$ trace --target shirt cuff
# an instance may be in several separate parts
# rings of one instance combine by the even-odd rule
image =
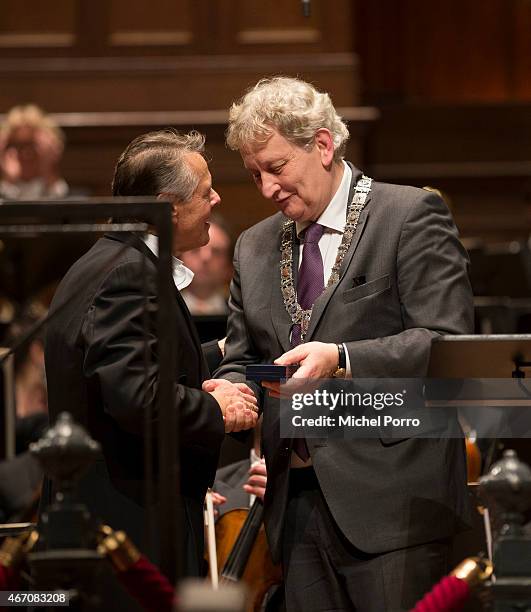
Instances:
[[[346,344],[342,343],[343,348],[344,348],[346,360],[346,370],[345,377],[347,378],[351,378],[352,376],[351,366],[350,363],[350,359]]]

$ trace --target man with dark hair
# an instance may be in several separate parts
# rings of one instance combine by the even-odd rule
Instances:
[[[272,200],[280,211],[243,233],[236,244],[225,359],[216,375],[234,381],[245,380],[245,365],[254,363],[301,364],[295,375],[298,379],[416,377],[426,376],[432,340],[440,334],[472,333],[473,327],[472,295],[467,275],[467,259],[448,209],[437,195],[415,188],[374,182],[343,158],[349,133],[327,94],[296,78],[277,77],[260,81],[231,107],[227,137],[229,147],[240,152],[245,166],[263,197]],[[373,612],[408,610],[447,570],[449,539],[468,517],[463,440],[403,438],[345,439],[281,439],[279,401],[267,396],[263,410],[262,442],[268,478],[264,504],[264,521],[274,559],[283,561],[287,608],[291,611],[354,610]]]
[[[156,322],[158,303],[156,279],[157,236],[150,232],[143,239],[125,233],[108,233],[70,269],[57,290],[50,310],[62,309],[47,330],[45,354],[51,419],[67,409],[102,445],[102,455],[83,480],[80,488],[83,500],[94,515],[114,527],[126,530],[135,542],[145,550],[143,494],[144,488],[143,457],[146,407],[150,409],[153,433],[158,429],[157,399],[159,382]],[[225,432],[246,430],[256,423],[256,400],[246,385],[228,383],[209,394],[200,388],[209,374],[206,361],[188,311],[179,291],[190,282],[192,275],[179,258],[184,251],[204,245],[209,241],[209,221],[212,210],[219,202],[203,152],[205,138],[196,132],[182,135],[172,129],[141,135],[131,143],[118,160],[113,181],[113,194],[127,196],[155,196],[172,201],[172,211],[175,300],[172,306],[175,320],[175,401],[179,419],[181,481],[180,486],[184,509],[181,531],[184,537],[186,574],[198,575],[202,564],[203,548],[202,510],[205,491],[214,478],[220,446]]]

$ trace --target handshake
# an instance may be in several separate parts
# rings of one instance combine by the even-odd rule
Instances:
[[[224,420],[226,433],[236,432],[253,428],[256,424],[258,416],[258,411],[257,400],[251,389],[245,383],[232,383],[226,380],[220,379],[212,379],[204,382],[202,386],[203,391],[210,393],[219,404]]]

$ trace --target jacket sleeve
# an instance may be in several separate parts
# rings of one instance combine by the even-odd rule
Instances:
[[[230,288],[229,307],[230,311],[227,326],[227,339],[225,345],[225,355],[220,366],[214,374],[216,378],[224,378],[234,382],[246,382],[245,369],[247,365],[259,363],[261,360],[251,340],[251,335],[248,330],[243,305],[240,277],[240,257],[241,243],[245,236],[245,231],[238,239],[236,244],[233,263],[234,267],[234,272]],[[260,400],[262,392],[261,386],[251,382],[247,382],[248,386],[252,389],[256,397]]]
[[[143,265],[137,261],[124,263],[112,270],[96,293],[89,308],[82,328],[80,341],[84,352],[84,374],[89,381],[89,385],[98,385],[103,399],[104,409],[125,431],[141,435],[144,427],[144,407],[149,407],[153,423],[158,421],[157,399],[159,382],[156,328],[157,296],[154,276],[146,273]],[[219,405],[211,395],[200,390],[175,383],[176,409],[179,415],[181,442],[184,446],[202,446],[210,451],[221,443],[224,435],[224,425]],[[183,342],[180,333],[187,333],[184,320],[181,325],[176,325],[176,343]],[[142,288],[142,279],[146,280],[146,288]]]
[[[346,343],[353,377],[363,377],[422,376],[426,375],[432,339],[441,334],[460,334],[473,333],[473,297],[467,269],[468,257],[458,238],[458,234],[450,213],[443,200],[434,194],[423,192],[422,196],[413,204],[401,227],[396,262],[398,291],[404,331],[395,335]]]
[[[215,339],[208,342],[203,343],[201,346],[204,355],[207,362],[208,368],[210,373],[214,372],[219,366],[223,358],[223,355],[220,349],[218,344],[219,340]]]

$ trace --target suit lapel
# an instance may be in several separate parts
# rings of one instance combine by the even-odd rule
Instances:
[[[344,258],[339,271],[339,281],[326,289],[316,301],[313,308],[310,323],[305,341],[310,341],[315,330],[329,302],[347,271],[351,264],[355,252],[362,236],[369,214],[368,206],[372,194],[372,190],[366,201],[365,206],[360,216],[357,227],[349,248]],[[348,202],[350,203],[354,194],[355,186],[361,175],[360,171],[349,163],[352,173],[352,180],[349,192]]]
[[[179,291],[172,280],[176,303],[186,324],[189,333],[198,354],[202,373],[208,372],[208,368],[202,352],[201,344],[195,324],[194,324],[189,311]],[[115,232],[108,232],[105,237],[124,243],[129,243],[131,247],[136,249],[146,256],[156,267],[158,264],[158,259],[151,250],[144,242],[141,238],[133,234],[126,232],[121,233]],[[175,330],[178,335],[178,330]]]

